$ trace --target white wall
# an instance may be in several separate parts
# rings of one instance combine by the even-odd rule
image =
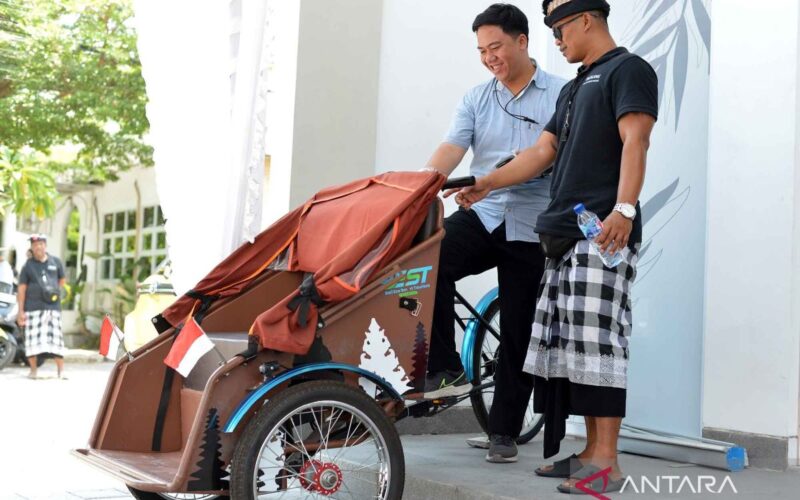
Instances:
[[[703,412],[704,426],[777,436],[798,435],[798,384],[800,380],[800,257],[798,251],[800,212],[800,183],[798,153],[798,2],[783,0],[765,10],[760,2],[715,1],[713,9],[709,155],[706,312]]]
[[[294,99],[294,113],[291,181],[290,186],[290,207],[296,207],[322,188],[343,183],[372,174],[375,155],[375,127],[378,86],[378,61],[381,39],[380,28],[382,3],[372,0],[344,0],[333,2],[326,0],[302,0],[300,4],[296,83]]]

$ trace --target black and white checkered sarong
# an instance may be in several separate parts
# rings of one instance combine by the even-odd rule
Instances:
[[[636,275],[636,266],[639,244],[634,251],[628,248],[622,249],[623,261],[612,270],[604,266],[599,256],[588,241],[580,240],[573,249],[557,260],[547,259],[536,308],[530,344],[524,367],[525,371],[544,378],[568,378],[571,382],[588,385],[622,388],[627,387],[628,344],[632,323],[630,290]]]
[[[62,329],[61,312],[56,310],[37,310],[25,312],[26,320],[24,329],[25,337],[25,355],[28,357],[37,355],[43,353],[50,353],[56,355],[63,356],[65,348]]]

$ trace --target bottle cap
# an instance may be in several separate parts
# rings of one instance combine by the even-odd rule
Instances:
[[[586,209],[583,203],[577,203],[579,204],[575,205],[573,209],[576,214],[580,214],[586,210]]]

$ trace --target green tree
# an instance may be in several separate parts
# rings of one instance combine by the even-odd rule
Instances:
[[[0,146],[0,216],[5,213],[6,208],[10,206],[14,212],[24,217],[33,215],[39,219],[52,216],[55,211],[55,199],[57,195],[56,184],[53,174],[40,165],[41,161],[34,153],[22,153]]]
[[[116,179],[118,173],[136,165],[152,166],[152,149],[142,141],[149,127],[145,113],[146,95],[137,51],[130,1],[89,0],[0,0],[0,139],[12,158],[24,151],[40,152],[28,158],[35,163],[26,165],[9,161],[9,169],[42,168],[56,175],[59,181],[82,183],[98,183]],[[3,178],[3,191],[14,192]]]

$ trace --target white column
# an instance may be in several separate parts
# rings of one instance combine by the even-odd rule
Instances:
[[[703,394],[703,426],[787,438],[791,449],[798,433],[798,399],[800,372],[800,259],[797,243],[800,239],[800,183],[798,155],[798,3],[786,0],[772,3],[768,10],[759,2],[725,0],[713,2],[708,185],[706,288]]]
[[[322,188],[372,175],[374,171],[378,90],[378,67],[380,50],[382,2],[371,0],[302,0],[300,6],[294,110],[290,205],[294,208]]]

